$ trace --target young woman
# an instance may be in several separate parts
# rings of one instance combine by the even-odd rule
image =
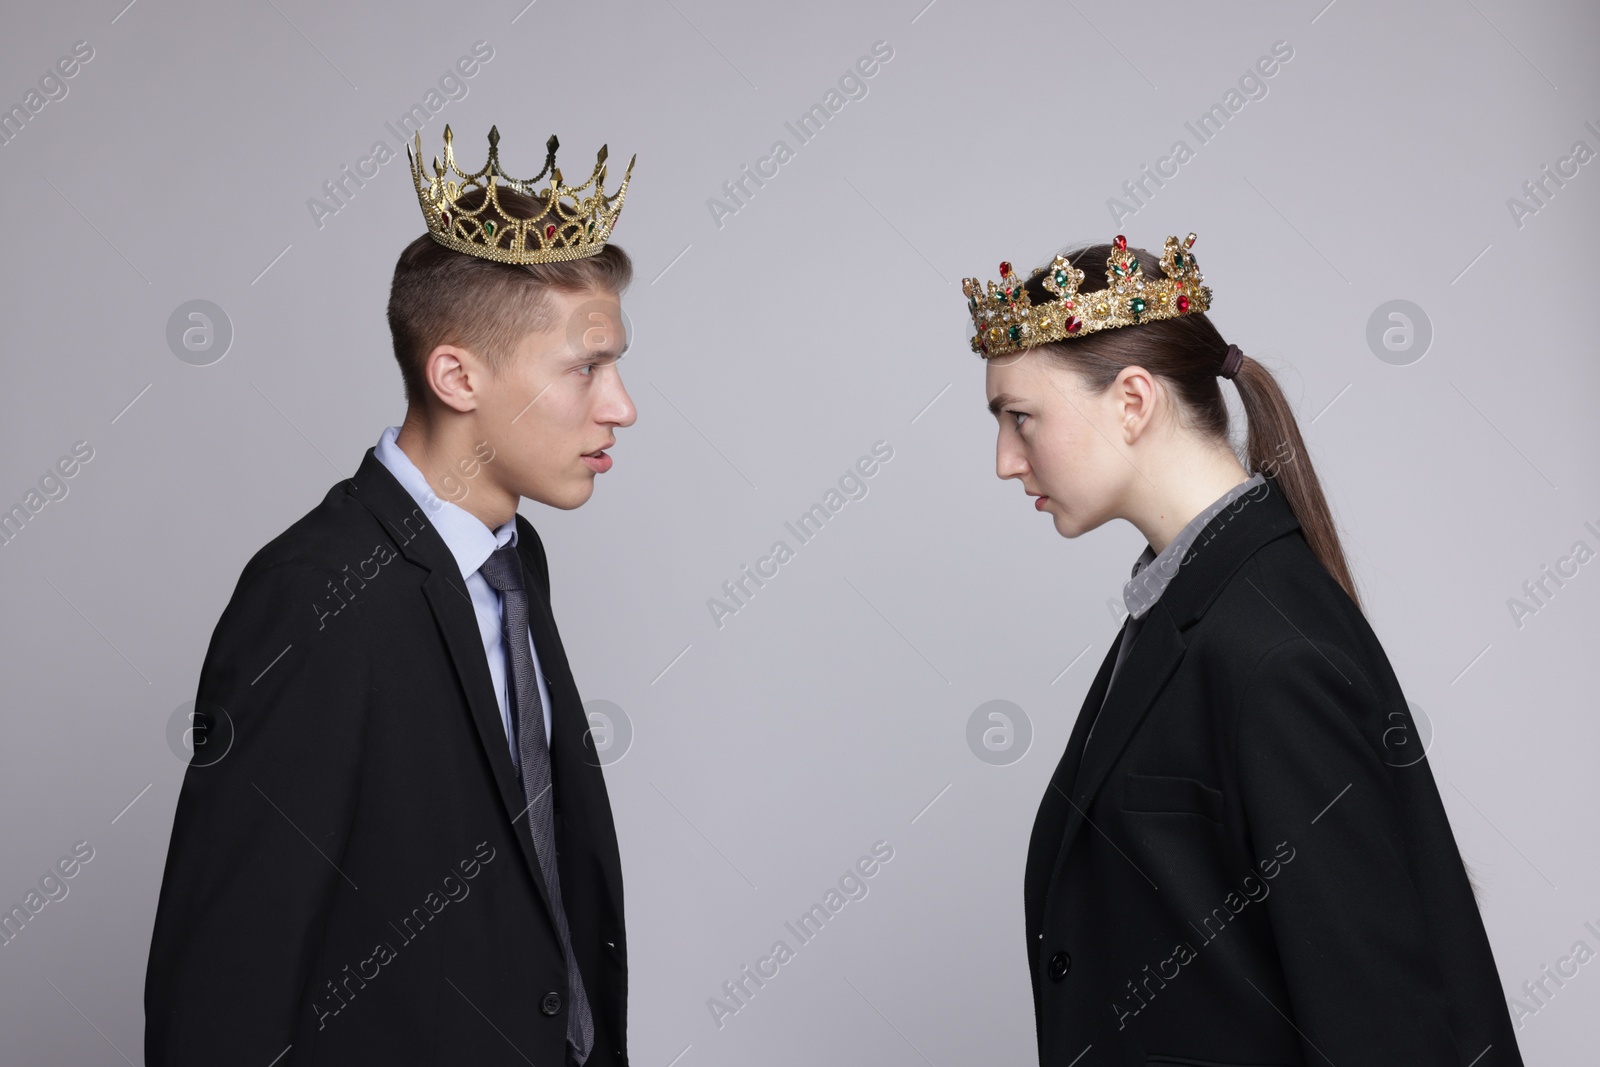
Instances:
[[[1169,239],[1159,259],[1118,239],[1057,258],[1025,280],[1001,264],[1001,283],[964,282],[998,428],[997,475],[1016,479],[1068,539],[1121,517],[1148,539],[1123,593],[1130,615],[1093,682],[1035,821],[1025,873],[1026,940],[1042,1066],[1128,1064],[1508,1067],[1522,1063],[1473,890],[1394,672],[1362,611],[1334,526],[1290,407],[1269,370],[1225,341],[1205,313],[1212,298],[1192,257],[1193,236]],[[1235,383],[1248,423],[1245,466],[1230,446],[1221,378]]]

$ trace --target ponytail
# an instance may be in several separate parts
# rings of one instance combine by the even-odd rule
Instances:
[[[1265,473],[1281,489],[1314,556],[1360,609],[1361,603],[1330,512],[1293,412],[1274,375],[1259,362],[1245,355],[1233,379],[1240,396],[1247,423],[1246,457],[1248,470]]]

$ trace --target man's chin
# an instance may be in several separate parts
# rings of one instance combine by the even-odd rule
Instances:
[[[594,478],[590,476],[572,480],[556,489],[550,486],[527,487],[521,491],[521,497],[561,510],[573,510],[588,502],[594,492]]]

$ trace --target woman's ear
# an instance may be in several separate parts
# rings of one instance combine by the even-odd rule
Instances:
[[[1152,375],[1142,367],[1131,364],[1120,372],[1109,388],[1116,419],[1126,444],[1131,445],[1138,440],[1153,419],[1157,386]]]

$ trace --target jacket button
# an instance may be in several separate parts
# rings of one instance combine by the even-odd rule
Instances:
[[[1061,981],[1067,974],[1071,965],[1071,958],[1069,954],[1063,951],[1054,954],[1050,959],[1047,966],[1048,977],[1053,981]]]
[[[559,1013],[561,1006],[561,998],[559,994],[555,992],[547,992],[542,998],[540,1006],[542,1013],[548,1016],[553,1016]]]

